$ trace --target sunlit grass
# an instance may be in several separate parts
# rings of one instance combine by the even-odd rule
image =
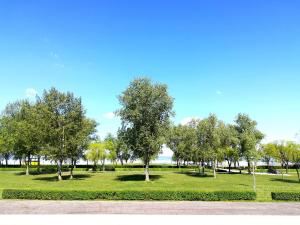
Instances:
[[[151,172],[151,182],[148,183],[144,181],[144,177],[142,171],[126,171],[98,173],[84,172],[75,171],[75,180],[68,180],[68,173],[63,174],[65,180],[58,182],[55,174],[34,175],[26,176],[19,172],[2,171],[0,174],[0,190],[7,188],[37,189],[66,190],[188,190],[211,191],[249,191],[253,190],[253,176],[244,174],[218,174],[217,179],[215,179],[209,174],[205,177],[193,173],[189,173],[154,171]],[[257,201],[271,201],[271,191],[300,191],[300,185],[295,174],[290,175],[292,176],[282,178],[281,176],[256,175],[257,189]]]

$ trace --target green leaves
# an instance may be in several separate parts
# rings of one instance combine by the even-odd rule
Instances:
[[[148,78],[139,78],[133,81],[132,81],[127,90],[125,90],[119,98],[121,109],[116,113],[121,117],[123,128],[126,132],[126,141],[129,148],[133,150],[134,157],[141,158],[145,163],[149,163],[150,159],[154,156],[158,154],[165,141],[167,131],[168,131],[170,123],[169,119],[173,114],[172,108],[173,106],[173,98],[170,97],[167,92],[167,86],[160,84],[153,84]]]

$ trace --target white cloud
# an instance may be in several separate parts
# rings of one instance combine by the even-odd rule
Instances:
[[[114,119],[115,117],[115,113],[113,112],[107,112],[109,113],[105,113],[103,116],[104,118],[109,119]]]
[[[222,91],[218,90],[216,92],[217,95],[222,95],[223,94]]]
[[[193,120],[198,120],[201,118],[197,117],[193,116],[195,117],[187,117],[181,120],[180,124],[182,125],[186,125],[192,121]]]
[[[26,89],[26,97],[32,98],[36,97],[36,96],[38,93],[35,89],[31,88],[27,88],[29,89]]]

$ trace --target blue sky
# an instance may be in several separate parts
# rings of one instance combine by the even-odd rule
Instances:
[[[231,123],[239,111],[248,114],[258,122],[259,127],[267,136],[267,140],[286,139],[294,139],[296,133],[300,131],[300,25],[300,2],[290,0],[208,1],[170,0],[135,1],[131,0],[83,1],[60,0],[26,1],[2,0],[0,4],[0,110],[4,108],[7,103],[30,95],[35,92],[41,94],[43,90],[54,86],[63,91],[71,91],[82,98],[88,114],[100,123],[99,132],[102,136],[109,132],[115,132],[119,125],[118,119],[110,116],[119,106],[116,96],[122,92],[133,78],[140,76],[147,76],[158,82],[168,83],[170,94],[175,98],[174,109],[176,113],[175,122],[179,123],[191,117],[203,118],[210,113],[216,113],[220,119]]]

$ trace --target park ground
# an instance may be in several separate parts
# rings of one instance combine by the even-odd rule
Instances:
[[[168,190],[181,191],[186,190],[209,191],[253,191],[253,176],[245,174],[218,174],[216,179],[212,177],[210,173],[205,177],[199,175],[191,171],[184,172],[174,171],[151,171],[151,182],[145,182],[143,172],[141,171],[131,171],[99,172],[95,173],[84,171],[75,171],[75,177],[72,181],[68,179],[68,173],[64,173],[64,181],[57,181],[56,174],[45,174],[25,176],[23,172],[17,171],[0,171],[0,193],[2,197],[2,190],[7,188],[43,190],[89,190],[93,191],[108,190]],[[290,176],[280,176],[256,175],[257,202],[268,202],[272,201],[271,196],[271,191],[300,191],[300,184],[295,173],[291,173]]]

